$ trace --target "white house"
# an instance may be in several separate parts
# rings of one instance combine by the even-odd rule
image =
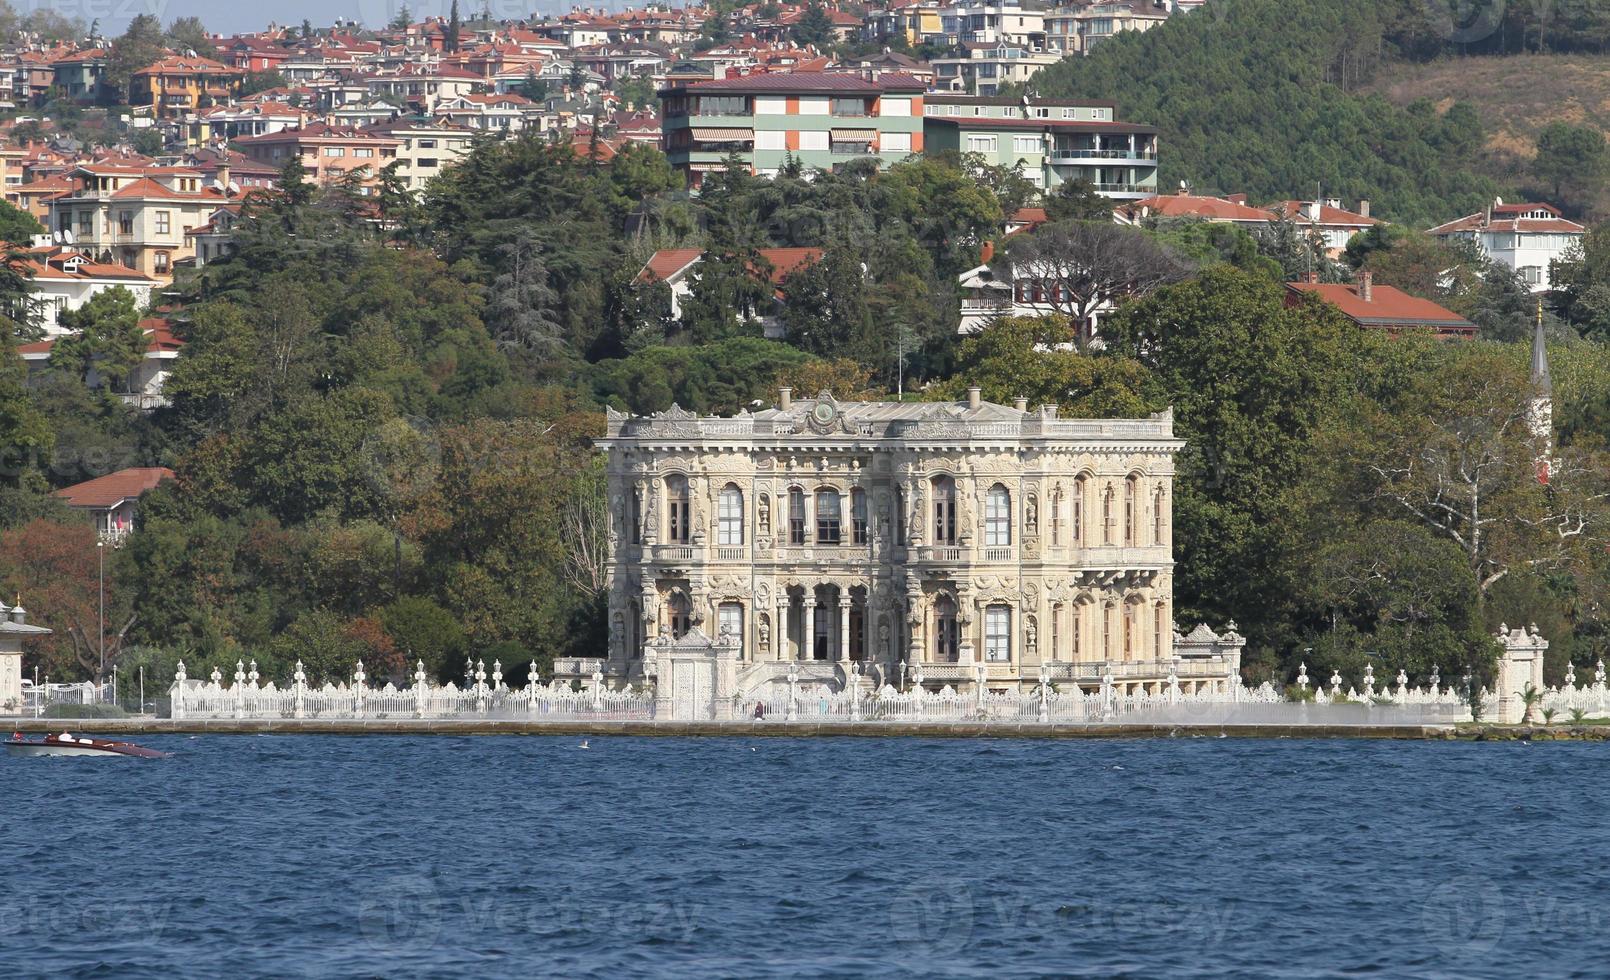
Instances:
[[[1428,234],[1446,241],[1461,240],[1473,241],[1489,260],[1516,269],[1534,293],[1550,290],[1550,263],[1564,257],[1573,244],[1580,241],[1585,232],[1584,226],[1563,218],[1560,211],[1547,203],[1506,204],[1499,198],[1486,210],[1430,229]]]
[[[144,308],[150,305],[151,291],[158,281],[133,269],[118,264],[93,262],[89,256],[68,246],[51,245],[40,242],[26,252],[23,264],[28,274],[39,322],[49,337],[67,332],[58,323],[61,313],[79,309],[100,291],[120,286],[132,293],[137,307]]]

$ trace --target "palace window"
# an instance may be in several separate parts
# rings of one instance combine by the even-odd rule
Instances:
[[[840,496],[836,490],[825,488],[816,491],[816,520],[817,532],[816,539],[819,544],[839,544],[841,540],[841,505]]]
[[[1084,506],[1086,497],[1086,480],[1080,476],[1075,482],[1071,519],[1071,529],[1072,543],[1077,546],[1083,543]]]
[[[949,476],[938,476],[933,479],[932,484],[934,499],[934,517],[933,540],[935,545],[954,545],[956,541],[956,491],[954,482]]]
[[[934,604],[935,630],[935,662],[952,663],[959,659],[959,626],[955,601],[950,596],[940,596]]]
[[[642,492],[634,488],[631,499],[630,524],[629,536],[632,544],[641,544],[642,511]]]
[[[1167,620],[1165,606],[1161,601],[1154,605],[1153,640],[1153,658],[1162,659],[1167,648],[1166,638]]]
[[[738,643],[738,654],[741,660],[743,650],[744,637],[743,620],[743,609],[741,604],[734,602],[729,602],[718,605],[718,638],[730,637]]]
[[[991,605],[985,609],[985,661],[1004,663],[1011,661],[1011,609],[1004,605]]]
[[[853,544],[864,545],[868,543],[868,519],[866,493],[863,489],[858,488],[851,490],[852,525],[853,531]]]
[[[906,546],[906,501],[903,489],[895,488],[895,543],[900,546]]]
[[[688,482],[685,476],[673,475],[667,479],[667,524],[670,543],[687,544],[690,538],[690,498]]]
[[[1063,604],[1057,603],[1052,605],[1050,623],[1050,638],[1049,659],[1056,660],[1060,651]]]
[[[1136,639],[1136,606],[1125,606],[1123,621],[1123,660],[1130,661],[1136,659],[1135,643]]]
[[[669,600],[669,606],[670,624],[673,637],[679,638],[687,633],[691,626],[691,602],[685,594],[678,592],[672,594]]]
[[[1132,475],[1125,481],[1124,502],[1124,534],[1123,541],[1126,546],[1134,546],[1136,542],[1136,510],[1138,491],[1138,479]]]
[[[985,547],[1007,547],[1011,545],[1011,501],[1009,492],[1002,485],[995,485],[988,492],[986,499],[985,526]]]
[[[1061,542],[1061,513],[1062,493],[1060,489],[1054,489],[1049,499],[1051,536],[1051,545],[1058,546]]]
[[[744,506],[742,492],[735,486],[730,484],[721,491],[718,502],[718,546],[741,546],[744,542]]]
[[[1082,603],[1075,602],[1072,606],[1070,629],[1071,639],[1071,659],[1078,662],[1081,658],[1082,648],[1082,636],[1084,619],[1083,614],[1084,607]]]
[[[802,489],[795,487],[789,489],[789,545],[800,546],[805,545],[806,523],[805,497]]]
[[[849,615],[849,625],[850,631],[848,639],[849,659],[858,661],[865,660],[864,632],[865,628],[865,612],[862,606],[852,606]]]
[[[1165,500],[1163,487],[1159,486],[1154,493],[1153,502],[1153,544],[1162,545],[1166,539],[1164,523],[1165,517]]]
[[[1102,626],[1102,636],[1101,651],[1103,659],[1112,659],[1113,644],[1112,631],[1113,620],[1116,614],[1116,606],[1110,602],[1103,607]]]
[[[1103,534],[1103,543],[1109,546],[1113,544],[1115,525],[1113,515],[1114,491],[1110,483],[1104,488],[1102,508]]]

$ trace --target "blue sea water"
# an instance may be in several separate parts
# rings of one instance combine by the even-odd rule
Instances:
[[[1606,904],[1606,750],[1598,745],[1203,739],[1121,741],[702,738],[555,737],[149,737],[143,743],[177,753],[166,761],[1,759],[0,977],[535,976],[813,977],[818,976],[1604,976],[1610,969],[1610,904]]]

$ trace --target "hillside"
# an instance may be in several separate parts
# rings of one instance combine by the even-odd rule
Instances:
[[[1184,180],[1201,190],[1243,191],[1261,200],[1312,194],[1317,184],[1328,197],[1371,198],[1379,215],[1419,225],[1474,211],[1506,188],[1478,167],[1485,133],[1469,113],[1438,111],[1428,104],[1400,105],[1365,86],[1393,76],[1406,59],[1429,58],[1443,53],[1425,40],[1420,6],[1407,0],[1217,0],[1213,5],[1144,33],[1119,35],[1086,58],[1070,59],[1042,71],[1032,86],[1040,95],[1113,99],[1126,119],[1158,125],[1162,131],[1162,186],[1171,187]]]
[[[1399,63],[1382,69],[1367,89],[1402,107],[1425,99],[1444,112],[1457,100],[1474,107],[1484,127],[1483,152],[1475,162],[1480,172],[1504,184],[1524,187],[1528,182],[1527,167],[1536,150],[1536,138],[1545,125],[1556,122],[1593,127],[1610,135],[1610,56],[1579,54],[1553,55],[1524,54],[1505,57],[1446,58],[1423,64]],[[1610,212],[1610,195],[1601,190],[1593,210],[1600,214]]]

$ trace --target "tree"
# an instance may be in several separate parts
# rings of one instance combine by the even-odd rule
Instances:
[[[1586,337],[1599,340],[1610,339],[1610,225],[1597,225],[1569,246],[1563,258],[1552,262],[1550,270],[1550,281],[1554,288],[1549,300],[1554,311]]]
[[[412,17],[411,10],[405,2],[399,9],[387,26],[392,30],[406,30],[412,23]]]
[[[925,397],[951,401],[964,399],[968,386],[979,385],[985,399],[1004,404],[1021,397],[1033,405],[1055,405],[1063,418],[1140,418],[1162,407],[1160,395],[1144,367],[1128,357],[1097,357],[1071,349],[1074,330],[1066,317],[1000,317],[961,343],[953,376],[930,387]]]
[[[516,94],[534,102],[542,102],[546,97],[546,83],[537,76],[534,68],[528,67],[526,76],[515,90]]]
[[[59,324],[70,333],[56,341],[50,356],[51,366],[83,380],[93,373],[107,389],[126,392],[129,376],[144,362],[148,340],[139,325],[140,312],[132,293],[120,286],[99,291],[77,310],[64,310],[59,317]]]
[[[29,245],[33,236],[44,234],[46,230],[33,215],[16,207],[8,202],[0,202],[0,243],[7,243],[23,246]]]
[[[0,534],[0,586],[8,596],[21,596],[32,614],[33,622],[54,629],[54,634],[37,642],[37,664],[54,679],[85,677],[100,680],[103,647],[107,672],[116,664],[126,638],[135,621],[123,586],[121,563],[98,550],[95,530],[87,522],[64,524],[38,518],[21,527]],[[106,558],[104,633],[101,600],[101,559]]]
[[[1537,154],[1533,162],[1533,174],[1551,188],[1553,200],[1560,204],[1567,200],[1567,191],[1575,204],[1585,203],[1576,196],[1595,188],[1606,172],[1610,159],[1607,155],[1604,136],[1598,129],[1555,121],[1546,126],[1539,135]]]
[[[465,641],[464,629],[451,613],[429,598],[407,595],[379,610],[379,620],[410,666],[417,662],[424,662],[428,674],[440,678],[452,674],[458,666],[455,659],[463,653]]]
[[[240,94],[242,98],[275,89],[286,87],[288,83],[282,74],[276,71],[254,71],[246,74],[241,83]]]
[[[559,297],[550,284],[540,245],[527,229],[521,229],[514,240],[499,246],[497,250],[503,261],[503,270],[493,282],[485,315],[487,326],[493,338],[501,347],[527,350],[545,358],[562,355],[564,344],[554,312]]]
[[[452,0],[449,19],[444,34],[444,53],[457,53],[460,47],[460,38],[462,27],[460,19],[457,0]]]
[[[794,44],[801,47],[812,46],[823,48],[831,44],[836,37],[831,17],[819,2],[810,2],[798,21],[790,28],[789,35]]]
[[[121,93],[126,102],[128,98],[132,79],[135,73],[161,59],[165,48],[166,36],[157,18],[149,14],[140,14],[133,18],[124,33],[113,42],[108,56],[105,77],[106,83]]]
[[[1044,225],[1030,233],[1012,237],[996,265],[996,278],[1020,289],[1027,287],[1037,290],[1045,305],[1072,320],[1077,326],[1076,344],[1083,348],[1094,338],[1094,315],[1105,305],[1141,296],[1184,277],[1189,268],[1185,261],[1141,230],[1106,222],[1068,221]]]
[[[1089,182],[1081,178],[1062,182],[1043,198],[1044,209],[1050,221],[1059,222],[1071,220],[1084,221],[1111,221],[1113,213],[1113,201],[1096,192]]]
[[[216,47],[209,33],[200,18],[194,16],[178,17],[167,29],[167,39],[172,47],[182,52],[188,50],[204,57],[212,57],[216,52]]]

